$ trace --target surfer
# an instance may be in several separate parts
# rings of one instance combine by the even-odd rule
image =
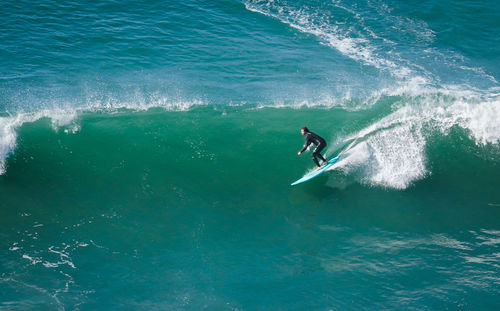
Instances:
[[[305,151],[312,143],[316,146],[311,155],[311,157],[319,169],[321,166],[317,158],[319,158],[323,161],[323,165],[328,163],[324,157],[320,153],[324,148],[326,146],[326,142],[323,138],[318,135],[314,133],[309,131],[308,127],[301,127],[301,135],[305,136],[305,142],[302,149],[298,153],[299,157],[303,151]]]

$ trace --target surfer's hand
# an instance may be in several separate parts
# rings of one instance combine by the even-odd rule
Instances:
[[[300,150],[297,154],[298,154],[299,157],[301,154]]]

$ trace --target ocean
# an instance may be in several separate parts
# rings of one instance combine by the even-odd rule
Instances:
[[[0,310],[482,310],[496,310],[500,305],[500,7],[497,1],[296,0],[74,1],[6,1],[0,6]],[[289,185],[314,167],[309,153],[296,156],[304,141],[299,129],[305,125],[327,140],[326,157],[333,157],[349,146],[333,169],[302,185]]]

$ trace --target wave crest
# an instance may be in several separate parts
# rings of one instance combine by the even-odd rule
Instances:
[[[442,135],[447,135],[452,127],[457,126],[467,131],[471,139],[479,146],[484,146],[490,144],[498,145],[500,141],[500,99],[496,96],[484,97],[468,92],[460,97],[451,97],[440,92],[416,96],[390,114],[345,139],[350,140],[357,139],[358,143],[343,155],[342,159],[330,169],[340,169],[346,173],[357,175],[358,180],[372,185],[400,189],[405,189],[415,181],[424,177],[430,173],[426,165],[426,155],[425,150],[428,139],[435,131],[439,131]]]

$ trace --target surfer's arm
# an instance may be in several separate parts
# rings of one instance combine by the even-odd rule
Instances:
[[[308,140],[306,140],[306,141],[302,148],[298,153],[298,155],[299,155],[307,149],[311,142]]]

